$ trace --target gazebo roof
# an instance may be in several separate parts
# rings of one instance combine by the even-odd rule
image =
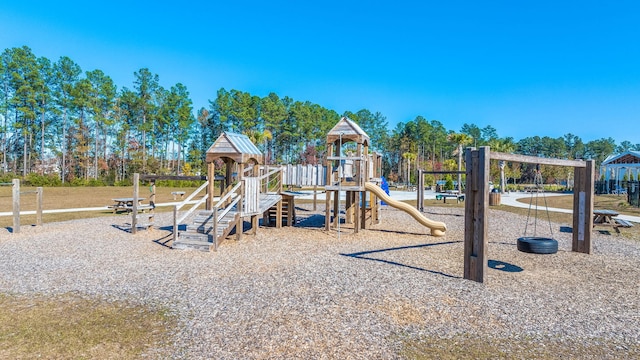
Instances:
[[[353,141],[359,144],[364,144],[369,145],[370,139],[368,135],[361,129],[359,125],[354,122],[346,117],[342,117],[338,123],[328,132],[327,137],[327,143],[333,143],[341,138],[345,141]]]
[[[206,161],[211,162],[219,158],[227,157],[233,160],[237,163],[247,163],[250,159],[254,159],[258,163],[262,163],[263,154],[261,152],[246,135],[228,132],[223,132],[214,143],[206,152]]]
[[[640,151],[627,151],[620,154],[611,155],[603,161],[602,166],[615,165],[624,165],[622,164],[640,166]]]

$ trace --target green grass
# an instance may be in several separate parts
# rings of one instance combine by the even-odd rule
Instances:
[[[611,359],[636,358],[640,357],[640,346],[634,343],[622,344],[605,339],[582,339],[558,340],[549,338],[541,339],[535,339],[524,337],[516,339],[508,338],[473,337],[463,335],[451,338],[424,337],[418,340],[404,340],[400,354],[403,358],[419,360],[436,359],[440,360],[471,359],[578,359],[586,358],[593,359],[607,358]]]
[[[168,339],[175,328],[175,319],[162,310],[153,310],[121,302],[110,302],[84,299],[69,295],[55,298],[28,298],[4,295],[0,295],[0,358],[23,359],[41,358],[48,359],[128,359],[141,357],[144,352],[151,349],[156,353],[166,347]]]
[[[43,192],[43,210],[92,207],[104,207],[113,203],[112,198],[133,197],[133,187],[44,187]],[[53,222],[113,215],[112,210],[76,212],[69,213],[43,214],[43,223]],[[174,202],[171,191],[185,191],[187,196],[193,192],[196,188],[182,188],[156,187],[156,203]],[[0,187],[0,212],[12,211],[12,187]],[[21,211],[36,210],[36,194],[23,194],[21,198]],[[36,224],[35,215],[25,215],[21,217],[21,225]],[[138,196],[147,198],[144,203],[149,201],[150,190],[148,186],[140,186]],[[0,227],[11,227],[13,221],[11,216],[2,216],[0,220]],[[156,211],[170,211],[171,207],[159,207]],[[21,191],[30,191],[36,189],[31,187],[21,187]]]

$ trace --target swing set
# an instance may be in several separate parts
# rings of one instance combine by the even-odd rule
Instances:
[[[478,282],[485,282],[488,265],[487,251],[488,235],[489,164],[491,159],[525,163],[574,167],[574,186],[572,246],[572,251],[588,254],[592,254],[591,230],[593,226],[594,188],[595,164],[594,160],[567,160],[491,152],[489,147],[480,147],[479,149],[467,148],[465,152],[466,167],[465,222],[464,249],[464,278]],[[543,246],[553,251],[553,239],[546,239],[551,241]],[[530,240],[520,240],[521,246],[525,248]],[[526,235],[519,239],[527,239]]]

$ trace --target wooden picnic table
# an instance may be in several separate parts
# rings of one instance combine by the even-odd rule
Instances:
[[[112,208],[114,214],[118,211],[124,211],[131,212],[133,209],[133,205],[134,197],[128,197],[126,198],[113,198],[114,204],[109,206],[109,208]],[[138,198],[139,209],[143,210],[149,206],[142,205],[142,201],[146,198]]]
[[[446,199],[449,198],[455,198],[458,204],[460,201],[464,201],[464,194],[461,194],[457,192],[449,192],[449,191],[445,193],[436,194],[436,200],[443,200],[444,203],[446,203]]]
[[[613,227],[616,232],[620,233],[619,227],[631,227],[634,225],[626,220],[615,218],[620,214],[617,212],[612,210],[604,209],[594,209],[593,214],[594,215],[593,226],[608,226]]]

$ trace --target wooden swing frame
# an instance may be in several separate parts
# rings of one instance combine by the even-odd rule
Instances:
[[[487,252],[488,230],[489,169],[490,159],[515,162],[574,167],[573,232],[572,251],[588,254],[592,254],[591,230],[593,226],[594,188],[595,164],[594,160],[567,160],[491,152],[489,147],[480,147],[479,149],[467,148],[465,152],[466,170],[464,258],[464,278],[478,282],[486,282],[488,263]]]

